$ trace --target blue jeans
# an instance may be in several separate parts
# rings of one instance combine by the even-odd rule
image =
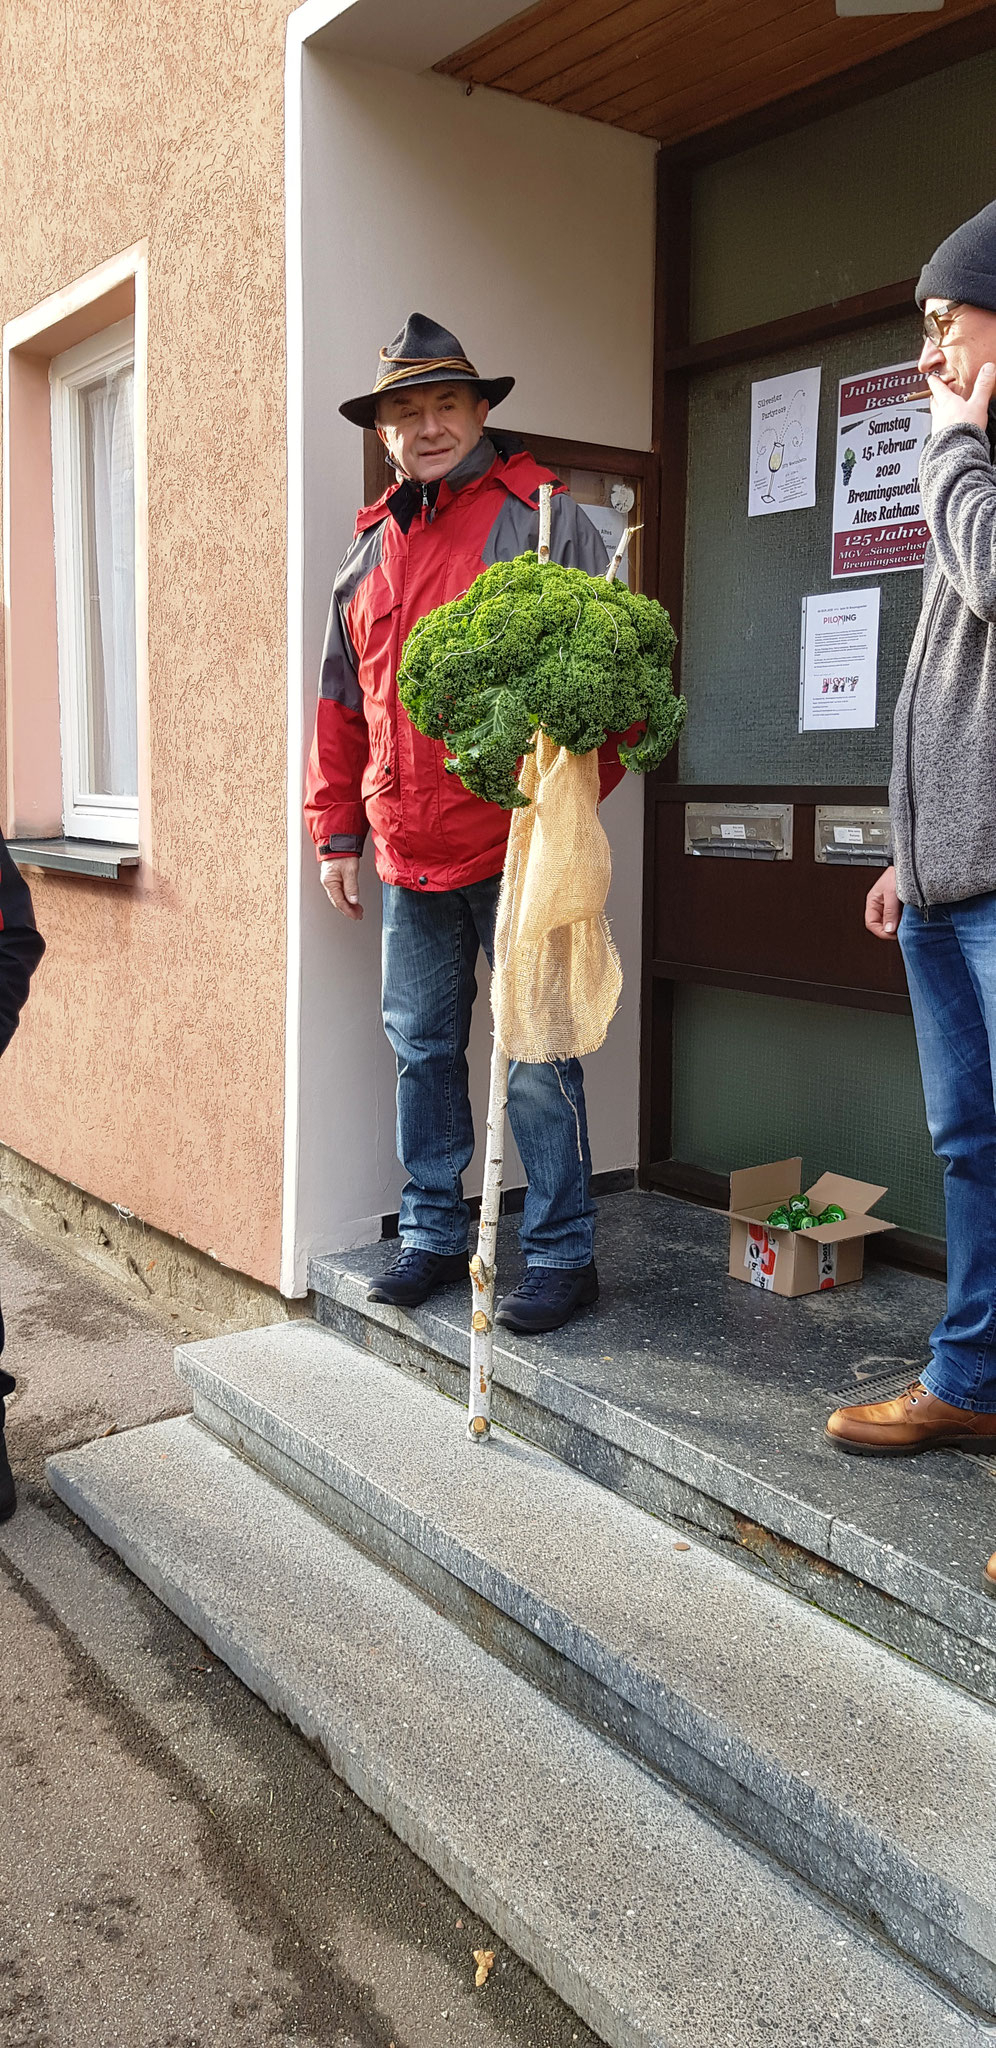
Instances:
[[[466,1059],[479,948],[491,963],[500,876],[464,888],[430,894],[383,885],[383,1014],[386,1033],[397,1058],[398,1155],[409,1177],[402,1195],[399,1228],[403,1243],[445,1255],[467,1249],[469,1218],[461,1181],[474,1144]],[[591,1168],[581,1066],[575,1059],[542,1065],[513,1062],[509,1068],[508,1114],[528,1180],[521,1239],[528,1264],[571,1270],[585,1267],[593,1256],[594,1212],[589,1186]]]
[[[928,918],[909,905],[904,908],[899,931],[914,1015],[929,1129],[935,1153],[944,1160],[948,1271],[947,1311],[931,1335],[932,1363],[921,1379],[930,1392],[959,1408],[986,1413],[996,1412],[996,983],[996,894],[986,894],[931,910]]]

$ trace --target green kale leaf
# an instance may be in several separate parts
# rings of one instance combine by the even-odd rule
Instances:
[[[535,749],[537,728],[573,753],[584,754],[642,722],[643,733],[632,745],[619,744],[619,757],[624,767],[643,773],[661,765],[685,722],[686,703],[672,691],[671,670],[675,637],[667,612],[659,604],[627,588],[551,562],[541,567],[535,554],[528,553],[484,570],[465,595],[437,608],[418,621],[405,642],[398,678],[399,699],[418,731],[445,742],[448,766],[475,795],[510,809],[527,802],[516,786],[519,759]]]

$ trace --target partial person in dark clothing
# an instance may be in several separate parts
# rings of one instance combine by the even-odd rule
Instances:
[[[30,978],[44,951],[44,942],[36,927],[29,891],[0,835],[0,1055],[4,1052],[13,1035],[29,991]],[[4,1439],[5,1399],[14,1391],[15,1379],[0,1366],[0,1522],[8,1519],[15,1512],[16,1496]],[[4,1343],[3,1317],[0,1309],[0,1353]]]

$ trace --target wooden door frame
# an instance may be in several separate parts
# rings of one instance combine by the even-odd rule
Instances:
[[[680,639],[674,679],[679,688],[687,513],[689,389],[692,375],[856,331],[896,318],[914,303],[915,280],[909,279],[698,343],[690,340],[690,307],[693,179],[698,158],[683,145],[658,157],[654,348],[653,444],[660,457],[660,596],[668,607]],[[677,984],[652,957],[657,805],[677,800],[678,762],[676,754],[647,783],[644,833],[643,926],[638,1181],[643,1187],[664,1187],[699,1200],[726,1203],[725,1181],[672,1158],[672,1079],[674,991]],[[902,80],[866,68],[864,98]],[[901,1233],[905,1255],[920,1263],[936,1263],[936,1252],[906,1241],[907,1233]],[[854,1007],[895,1007],[894,1000],[868,999],[855,991]],[[750,988],[750,977],[724,974],[724,986]],[[733,123],[724,134],[731,150],[742,146]],[[808,802],[829,800],[828,791],[807,790]],[[725,795],[746,801],[739,786],[730,786]],[[712,155],[728,153],[716,135]],[[870,788],[863,794],[869,803],[882,795]],[[844,801],[856,794],[851,790],[834,799]]]
[[[641,586],[649,596],[657,597],[661,561],[659,526],[660,490],[660,459],[657,450],[636,449],[538,434],[498,421],[494,422],[497,433],[506,432],[521,440],[538,462],[558,474],[563,470],[574,468],[640,479],[644,531],[642,555],[643,573]],[[378,436],[372,430],[364,430],[364,503],[374,503],[394,479]]]

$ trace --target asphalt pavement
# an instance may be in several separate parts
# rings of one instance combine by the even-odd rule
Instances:
[[[285,2041],[327,2048],[589,2048],[596,2039],[344,1786],[300,1736],[270,1713],[52,1497],[43,1475],[48,1452],[182,1411],[186,1404],[172,1370],[173,1345],[190,1326],[117,1282],[43,1246],[0,1216],[0,1286],[9,1335],[5,1363],[19,1378],[8,1416],[8,1443],[21,1497],[17,1515],[0,1530],[0,1640],[5,1702],[0,1727],[0,2034],[2,2048],[246,2048]],[[495,1952],[487,1982],[476,1987],[474,1949]]]

